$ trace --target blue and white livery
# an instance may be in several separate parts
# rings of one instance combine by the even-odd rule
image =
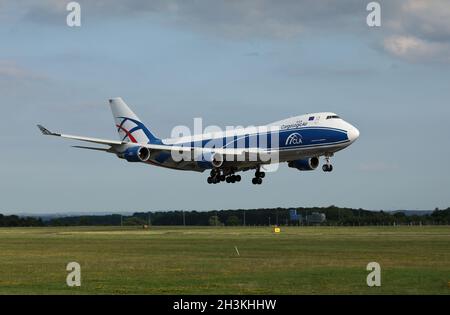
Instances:
[[[263,126],[234,129],[223,132],[207,133],[191,136],[161,139],[151,132],[147,127],[130,109],[121,98],[112,98],[109,102],[119,137],[119,141],[69,135],[52,132],[40,125],[38,127],[44,135],[50,135],[104,145],[107,147],[73,146],[77,148],[96,150],[112,153],[129,162],[139,162],[179,170],[185,170],[203,172],[207,170],[211,173],[207,179],[208,183],[215,184],[224,181],[232,183],[241,181],[241,176],[236,174],[241,171],[255,170],[255,175],[252,180],[252,184],[261,184],[266,172],[262,171],[262,165],[287,162],[288,166],[302,171],[313,170],[319,166],[319,158],[324,156],[323,171],[330,172],[334,169],[329,160],[335,153],[349,146],[359,137],[359,130],[332,112],[322,112],[292,117]]]

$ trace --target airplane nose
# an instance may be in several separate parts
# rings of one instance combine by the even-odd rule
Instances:
[[[348,131],[347,134],[350,141],[352,142],[354,141],[359,137],[360,133],[358,129],[356,127],[352,126]]]

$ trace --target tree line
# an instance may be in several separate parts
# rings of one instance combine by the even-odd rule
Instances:
[[[0,227],[37,226],[103,226],[158,225],[162,226],[175,225],[198,226],[239,226],[243,225],[251,226],[286,225],[311,225],[307,220],[296,221],[289,213],[294,209],[304,219],[316,212],[325,214],[326,220],[319,225],[342,226],[394,225],[433,225],[450,224],[450,208],[443,210],[435,209],[431,214],[413,215],[407,215],[403,212],[372,211],[361,209],[344,208],[335,206],[330,206],[324,208],[314,207],[306,208],[302,207],[296,208],[273,208],[197,211],[172,211],[138,212],[128,215],[113,214],[109,215],[87,215],[62,217],[45,220],[35,217],[22,217],[15,215],[0,215]]]

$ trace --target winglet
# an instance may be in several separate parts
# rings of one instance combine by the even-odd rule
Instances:
[[[39,128],[43,135],[50,135],[59,136],[59,134],[55,133],[52,132],[47,129],[41,125],[38,124],[37,127]]]

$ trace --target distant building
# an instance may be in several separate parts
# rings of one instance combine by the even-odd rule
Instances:
[[[301,221],[301,215],[297,214],[297,210],[292,208],[290,209],[289,210],[290,220],[293,221]]]
[[[318,224],[322,223],[326,221],[326,216],[324,213],[314,212],[310,215],[306,214],[304,218],[302,215],[297,213],[296,209],[291,208],[290,210],[289,208],[289,217],[291,222],[296,222],[308,224]]]
[[[326,216],[324,213],[314,212],[311,214],[306,216],[306,222],[309,224],[318,224],[322,223],[326,221]]]

